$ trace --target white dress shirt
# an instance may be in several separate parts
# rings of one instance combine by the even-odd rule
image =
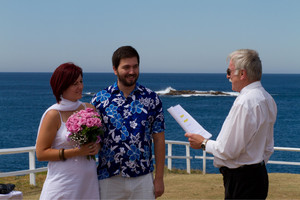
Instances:
[[[229,168],[237,168],[242,165],[246,165],[258,163],[264,160],[266,164],[273,152],[274,143],[273,132],[274,124],[276,120],[277,111],[277,107],[275,102],[271,96],[262,86],[260,81],[258,81],[248,85],[242,89],[239,95],[234,102],[230,111],[224,122],[221,130],[216,140],[217,141],[209,140],[206,145],[206,151],[214,155],[214,167],[220,167],[225,166]]]

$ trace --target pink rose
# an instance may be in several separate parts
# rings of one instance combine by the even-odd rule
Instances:
[[[95,122],[95,126],[100,127],[102,126],[101,120],[98,118],[94,118],[96,119]]]
[[[91,127],[95,126],[96,122],[95,124],[96,121],[94,120],[97,118],[88,118],[87,121],[86,125],[87,127]]]
[[[85,118],[79,118],[78,122],[76,123],[81,126],[83,125],[86,125],[87,121],[87,119]]]
[[[91,108],[86,108],[86,111],[89,112],[93,112],[95,111]]]
[[[71,131],[70,132],[74,133],[78,132],[82,130],[82,127],[80,125],[76,124],[72,124],[72,126],[70,128]]]

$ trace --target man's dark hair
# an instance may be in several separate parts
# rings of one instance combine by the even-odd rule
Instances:
[[[119,47],[113,54],[112,59],[112,63],[115,68],[118,69],[119,63],[120,65],[120,60],[124,58],[129,58],[136,57],[139,65],[140,62],[139,57],[139,56],[138,52],[133,47],[129,46],[121,46],[123,47]]]

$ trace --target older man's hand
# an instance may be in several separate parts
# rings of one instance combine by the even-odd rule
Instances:
[[[201,149],[201,145],[204,139],[204,137],[200,136],[202,135],[191,133],[185,133],[185,137],[187,137],[189,142],[190,142],[190,146],[194,149]]]

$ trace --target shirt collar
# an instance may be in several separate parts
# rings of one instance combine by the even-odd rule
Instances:
[[[260,81],[256,81],[246,86],[241,90],[240,94],[242,94],[246,93],[250,90],[257,88],[262,87],[262,85]]]
[[[123,93],[119,88],[117,84],[117,82],[115,82],[112,88],[112,92],[115,93],[121,93],[123,96]],[[137,81],[134,89],[130,94],[131,95],[135,92],[142,92],[142,90],[141,86]]]

